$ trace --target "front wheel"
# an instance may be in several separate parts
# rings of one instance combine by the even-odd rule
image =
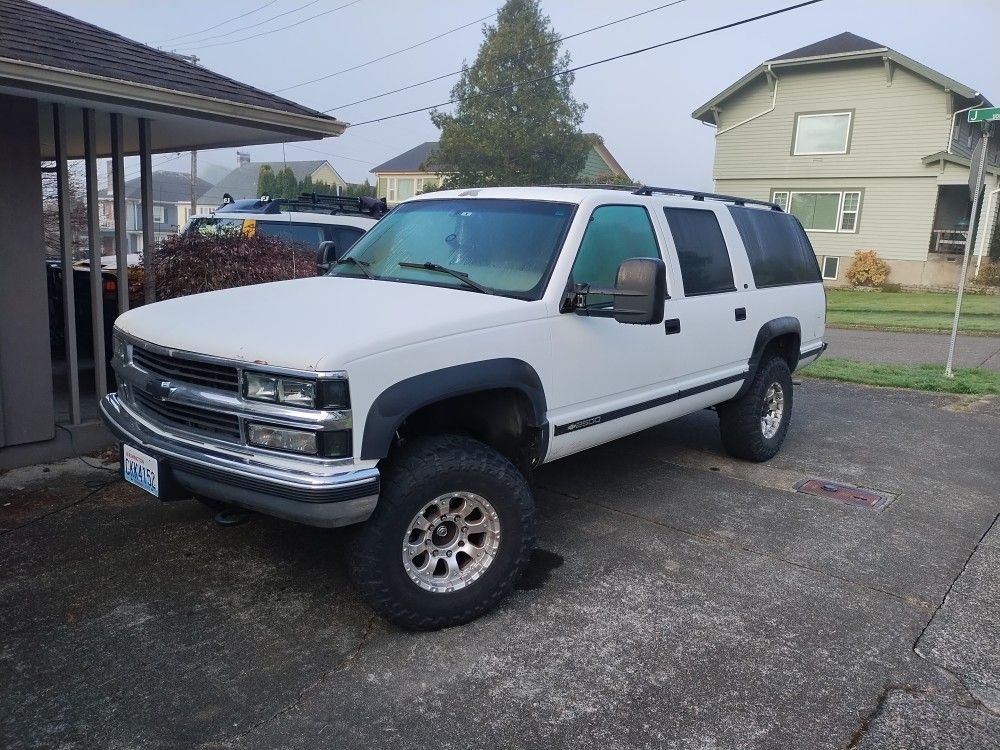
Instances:
[[[445,435],[419,439],[402,450],[384,471],[381,496],[373,516],[356,532],[351,555],[351,576],[370,605],[387,619],[406,629],[431,630],[466,623],[492,609],[511,589],[527,563],[534,540],[534,502],[526,480],[507,459],[481,442],[461,436]]]
[[[778,453],[789,428],[793,400],[791,374],[787,363],[782,358],[774,356],[761,363],[748,390],[743,396],[718,406],[721,435],[724,448],[732,456],[755,462],[766,461]]]

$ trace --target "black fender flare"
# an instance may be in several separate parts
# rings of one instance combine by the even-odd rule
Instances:
[[[424,373],[402,380],[384,390],[373,402],[367,413],[362,440],[361,460],[378,460],[387,456],[397,430],[406,417],[426,406],[445,399],[487,390],[512,389],[519,391],[527,397],[532,409],[535,428],[542,428],[543,440],[547,441],[546,401],[541,380],[533,367],[523,360],[511,358],[499,358],[462,364]],[[545,446],[541,446],[543,455]]]
[[[749,370],[743,385],[734,398],[738,398],[742,396],[748,391],[757,371],[763,354],[768,345],[776,338],[783,335],[795,334],[801,342],[801,326],[798,318],[787,316],[773,319],[762,325],[758,332],[750,358],[748,362]],[[799,354],[796,350],[796,360]]]

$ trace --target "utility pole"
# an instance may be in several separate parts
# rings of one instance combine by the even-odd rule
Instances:
[[[194,215],[197,211],[197,150],[191,150],[190,177],[190,214]]]
[[[945,377],[954,378],[953,367],[954,355],[964,291],[967,278],[970,256],[975,240],[980,199],[984,186],[990,136],[994,120],[1000,120],[1000,108],[982,108],[968,111],[968,122],[981,122],[982,134],[980,142],[974,151],[970,163],[970,178],[969,183],[972,201],[968,232],[966,239],[950,339],[945,373]]]

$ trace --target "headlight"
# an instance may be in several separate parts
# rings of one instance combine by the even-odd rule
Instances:
[[[347,380],[327,380],[317,381],[250,372],[244,374],[244,394],[247,399],[277,403],[307,408],[332,409],[349,409],[349,396]]]
[[[254,446],[298,453],[323,456],[329,458],[341,458],[350,457],[352,452],[352,434],[350,430],[343,430],[323,432],[317,432],[253,423],[247,425],[247,442]]]
[[[112,357],[117,359],[123,363],[127,362],[128,346],[123,336],[115,329],[112,334]]]

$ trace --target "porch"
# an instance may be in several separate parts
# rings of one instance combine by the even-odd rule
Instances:
[[[971,200],[968,187],[964,185],[939,185],[932,232],[930,239],[929,252],[941,256],[963,254],[969,231],[969,217],[971,210]]]

